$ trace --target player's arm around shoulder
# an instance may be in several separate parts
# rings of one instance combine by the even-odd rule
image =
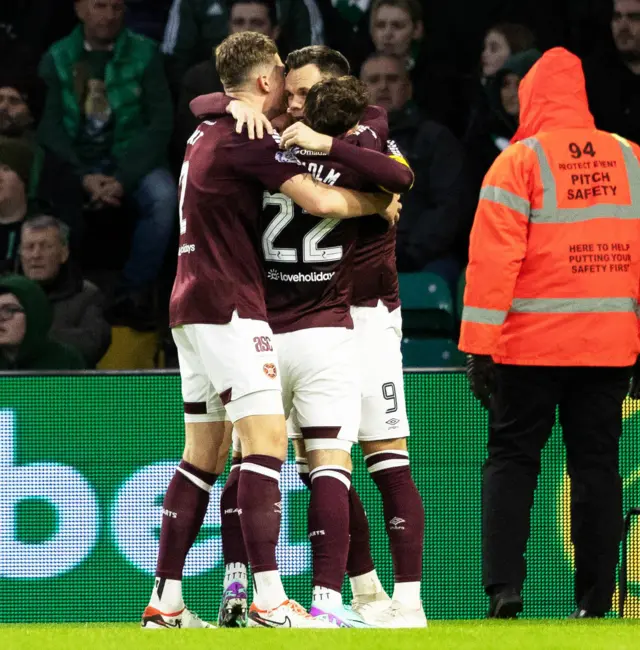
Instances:
[[[288,180],[280,187],[280,191],[309,213],[317,217],[342,219],[379,214],[393,226],[398,221],[401,208],[398,196],[384,193],[364,193],[326,185],[317,181],[309,174],[300,174]]]
[[[302,122],[297,122],[282,133],[281,148],[288,150],[295,146],[308,151],[315,151],[329,155],[390,193],[400,193],[410,190],[414,179],[412,170],[397,148],[388,155],[379,152],[387,143],[376,142],[377,136],[368,127],[358,126],[343,139],[318,133]]]

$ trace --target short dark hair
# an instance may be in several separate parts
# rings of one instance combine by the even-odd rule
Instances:
[[[234,5],[239,4],[257,4],[265,6],[267,9],[269,18],[272,26],[278,25],[278,15],[275,0],[228,0],[229,15]]]
[[[408,13],[413,24],[423,20],[423,10],[419,0],[374,0],[371,10],[372,17],[377,10],[384,6],[389,6],[401,9]]]
[[[346,132],[355,126],[361,119],[368,105],[368,93],[366,85],[356,78],[351,76],[344,76],[337,78],[330,78],[316,84],[310,89],[305,101],[304,110],[304,121],[313,129],[321,133],[335,137]]]
[[[536,40],[535,36],[531,29],[522,24],[505,22],[496,24],[488,29],[487,33],[494,31],[499,33],[506,39],[512,55],[535,47]]]
[[[295,70],[310,64],[316,65],[323,76],[330,77],[338,77],[345,76],[350,74],[350,66],[346,57],[336,50],[323,45],[312,45],[292,51],[288,56],[285,62],[288,70]]]
[[[255,32],[241,32],[228,36],[215,50],[216,64],[216,69],[224,88],[236,88],[243,85],[247,80],[247,76],[255,66],[270,63],[278,53],[277,47],[274,41],[265,35]]]
[[[364,67],[368,62],[383,59],[391,60],[398,64],[406,78],[410,80],[410,75],[407,69],[407,65],[406,60],[401,57],[396,55],[383,52],[373,52],[366,58],[361,67],[360,73],[362,76],[362,71]]]

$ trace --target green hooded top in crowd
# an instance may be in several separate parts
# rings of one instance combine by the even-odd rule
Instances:
[[[25,311],[26,321],[26,333],[15,359],[7,358],[0,346],[0,371],[21,370],[76,370],[85,368],[85,364],[80,353],[72,347],[56,342],[49,335],[52,323],[52,308],[43,290],[37,283],[17,274],[0,277],[0,293],[10,293],[16,296]]]

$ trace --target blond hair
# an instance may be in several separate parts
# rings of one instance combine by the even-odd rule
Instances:
[[[252,69],[259,65],[270,64],[278,53],[277,47],[274,41],[265,35],[255,32],[241,32],[228,36],[215,50],[217,72],[225,89],[230,88],[238,88],[245,84]]]

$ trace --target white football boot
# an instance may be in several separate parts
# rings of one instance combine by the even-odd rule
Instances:
[[[391,599],[384,590],[371,594],[354,596],[351,603],[351,609],[362,617],[363,620],[368,624],[375,627],[379,627],[379,616],[384,613],[390,608],[392,603]]]
[[[215,626],[202,620],[195,614],[185,607],[180,611],[172,613],[164,613],[150,606],[147,606],[142,616],[141,627],[145,629],[173,629],[196,628],[214,628]]]
[[[290,599],[284,602],[280,605],[270,610],[261,610],[253,603],[249,610],[247,627],[295,628],[333,628],[336,626],[326,621],[312,617],[304,608],[295,601]]]
[[[378,614],[377,618],[379,627],[390,628],[426,628],[428,625],[426,616],[422,605],[418,608],[410,608],[396,601],[392,601],[391,606],[384,612]]]

